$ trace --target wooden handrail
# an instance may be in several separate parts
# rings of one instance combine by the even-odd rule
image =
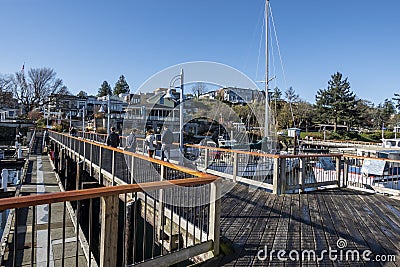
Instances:
[[[214,182],[220,178],[213,175],[205,175],[204,177],[198,178],[191,178],[172,180],[168,180],[137,184],[131,184],[115,186],[78,190],[41,194],[26,196],[6,198],[0,199],[0,211],[15,208],[22,208],[32,206],[54,203],[60,202],[81,200],[129,193],[142,192],[148,190],[167,189],[176,186],[191,186],[207,184]]]

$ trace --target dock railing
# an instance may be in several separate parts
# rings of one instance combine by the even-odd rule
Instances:
[[[306,190],[315,190],[337,186],[366,190],[373,190],[377,192],[387,192],[391,194],[398,194],[400,187],[398,183],[399,175],[399,161],[388,159],[380,159],[343,154],[316,154],[282,155],[268,154],[251,151],[234,150],[207,146],[193,145],[186,145],[187,154],[199,170],[239,182],[266,189],[277,194],[299,192]],[[366,165],[376,160],[385,162],[381,175],[375,175],[362,170],[366,158]],[[375,145],[375,143],[359,142],[346,142],[350,144]]]
[[[350,188],[370,191],[393,195],[400,195],[400,187],[399,183],[400,173],[400,160],[377,158],[349,155],[343,155],[343,180],[346,186]]]
[[[62,224],[61,243],[61,250],[57,253],[61,258],[57,259],[61,266],[65,266],[66,254],[71,255],[71,251],[66,251],[66,227],[67,203],[72,201],[75,207],[80,207],[82,203],[86,203],[87,210],[75,209],[75,237],[79,242],[86,238],[79,234],[83,218],[87,219],[88,236],[86,237],[88,250],[84,252],[88,261],[88,266],[108,266],[129,265],[154,264],[158,262],[173,264],[191,257],[217,249],[219,237],[219,228],[215,230],[215,216],[218,211],[218,179],[211,177],[193,178],[109,187],[87,189],[0,199],[0,210],[15,209],[13,232],[14,255],[8,257],[13,258],[12,266],[18,266],[16,254],[23,250],[19,245],[24,243],[17,239],[20,235],[18,226],[23,211],[28,209],[32,210],[31,223],[31,244],[37,243],[37,231],[46,229],[46,244],[39,244],[45,248],[47,266],[51,265],[51,236],[60,236],[53,227],[57,224]],[[212,204],[190,210],[194,207],[178,207],[168,204],[169,209],[161,206],[163,202],[151,203],[151,198],[144,192],[156,192],[162,189],[165,194],[176,186],[185,187],[207,186],[210,191],[208,202]],[[172,250],[157,244],[157,242],[167,243],[172,240],[165,240],[162,233],[157,233],[156,229],[170,227],[169,231],[176,231],[176,236],[180,230],[176,224],[176,217],[180,218],[179,222],[189,224],[189,220],[183,220],[184,216],[189,216],[202,223],[202,228],[188,227],[191,233],[186,233],[186,241],[172,238],[173,242],[179,240]],[[40,225],[40,230],[37,224],[35,215],[37,209],[48,209],[47,226]],[[140,218],[141,213],[148,213],[151,207],[157,206],[150,216],[154,231],[150,231]],[[30,256],[31,266],[36,263],[35,254],[35,246],[32,244]],[[75,249],[75,266],[79,266],[79,247],[77,242]],[[101,218],[99,222],[94,219],[99,212],[94,208],[99,201]],[[52,212],[59,204],[63,207],[62,214]],[[187,239],[188,234],[202,236],[198,239]],[[124,199],[122,215],[118,199]],[[138,201],[140,194],[144,195],[144,205]],[[159,213],[164,213],[164,223],[158,226],[163,220],[159,217]],[[124,232],[123,241],[119,240],[119,232]],[[134,227],[127,233],[128,223]],[[117,247],[121,247],[123,251],[118,251]],[[165,229],[164,233],[169,233]]]
[[[51,143],[51,158],[63,188],[73,191],[20,198],[0,200],[0,209],[16,208],[14,226],[18,225],[18,212],[30,206],[34,211],[40,205],[49,210],[48,227],[49,239],[52,232],[52,224],[59,223],[59,218],[51,219],[51,203],[60,203],[63,207],[63,223],[65,223],[66,206],[69,207],[69,213],[74,215],[76,238],[81,244],[87,260],[90,264],[103,266],[148,265],[146,264],[161,265],[166,264],[171,265],[192,258],[197,262],[219,254],[219,226],[221,187],[218,177],[121,149],[112,147],[80,137],[49,131]],[[95,179],[99,185],[108,187],[82,190],[85,186],[84,179],[87,175]],[[35,219],[32,219],[32,231],[35,232]],[[14,227],[15,235],[18,240],[18,227]],[[93,219],[101,216],[101,223]],[[88,223],[88,226],[82,228],[81,223]],[[116,241],[120,249],[115,251]],[[75,258],[78,265],[78,251]],[[106,235],[116,235],[123,232],[118,237]],[[64,264],[64,246],[62,258]],[[70,205],[68,201],[75,201]],[[14,265],[18,265],[14,258]],[[35,261],[33,255],[31,261]]]

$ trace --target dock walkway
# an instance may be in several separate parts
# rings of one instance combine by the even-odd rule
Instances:
[[[400,200],[385,196],[343,189],[334,189],[301,194],[293,194],[277,196],[261,190],[249,191],[249,187],[242,185],[238,185],[222,199],[221,214],[221,233],[223,240],[234,248],[234,252],[229,255],[212,262],[209,266],[298,266],[302,265],[321,266],[361,266],[400,266]],[[305,260],[301,260],[302,252],[311,250],[316,252],[316,257],[320,257],[323,250],[329,251],[329,246],[333,250],[337,250],[338,259],[331,261],[327,251],[321,261],[313,261],[313,254],[308,261],[308,251],[305,255]],[[281,249],[287,253],[282,258],[288,258],[286,262],[278,260],[277,253]],[[360,254],[360,261],[352,260],[351,250],[357,250]],[[361,255],[366,249],[373,253],[368,257],[371,261],[362,260]],[[292,261],[288,256],[292,250],[291,258],[295,258],[298,251],[300,260]],[[340,261],[340,251],[344,253]],[[395,255],[395,262],[391,262],[394,258],[390,255]],[[269,251],[266,257],[265,248]],[[349,255],[346,259],[346,251]],[[271,252],[273,256],[270,261]]]
[[[47,261],[49,260],[49,266],[62,266],[62,260],[63,234],[64,206],[62,202],[51,205],[51,216],[49,216],[48,205],[41,205],[36,208],[35,219],[33,216],[32,207],[18,210],[18,221],[16,254],[14,258],[14,252],[13,235],[15,229],[11,229],[11,234],[9,240],[9,250],[6,251],[2,266],[12,266],[13,258],[16,262],[16,266],[31,266],[31,259],[35,266],[47,266]],[[29,157],[29,165],[25,181],[21,188],[20,195],[40,194],[54,192],[60,192],[60,188],[52,165],[48,155],[42,155],[42,136],[37,136],[34,145],[33,151]],[[77,246],[75,230],[74,226],[67,211],[65,214],[65,249],[64,262],[65,266],[76,266],[76,262],[79,261],[79,266],[86,266],[87,262],[80,245]],[[36,234],[32,242],[32,222],[34,218]],[[51,220],[50,238],[48,235],[48,220]],[[47,257],[47,249],[50,248],[49,259]],[[76,258],[76,248],[78,247],[78,260]],[[48,240],[50,240],[50,246],[48,246]]]

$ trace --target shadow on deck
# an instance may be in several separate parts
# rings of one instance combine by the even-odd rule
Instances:
[[[222,199],[221,214],[221,234],[223,242],[222,249],[227,255],[207,264],[211,266],[266,266],[287,265],[292,266],[307,265],[330,266],[341,264],[348,265],[387,266],[396,266],[393,262],[389,263],[378,259],[393,261],[392,255],[396,255],[395,261],[398,266],[400,262],[400,200],[385,196],[343,189],[334,189],[301,194],[294,194],[277,196],[261,190],[251,192],[247,186],[238,185]],[[279,250],[285,250],[285,255],[281,258],[287,258],[286,262],[279,260],[277,255]],[[360,256],[359,260],[353,255],[352,250],[357,250]],[[307,250],[315,251],[315,260],[312,252],[303,252]],[[361,258],[365,251],[367,258]],[[329,252],[330,247],[332,252],[330,257]]]

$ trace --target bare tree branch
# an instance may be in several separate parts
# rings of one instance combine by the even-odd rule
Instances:
[[[69,93],[66,86],[64,86],[62,81],[60,78],[56,78],[56,73],[53,69],[49,68],[35,68],[28,71],[28,76],[26,77],[24,71],[16,72],[13,79],[14,95],[18,101],[22,104],[25,111],[27,113],[33,109],[41,107],[49,103],[49,95],[58,95],[60,98],[64,95]]]

